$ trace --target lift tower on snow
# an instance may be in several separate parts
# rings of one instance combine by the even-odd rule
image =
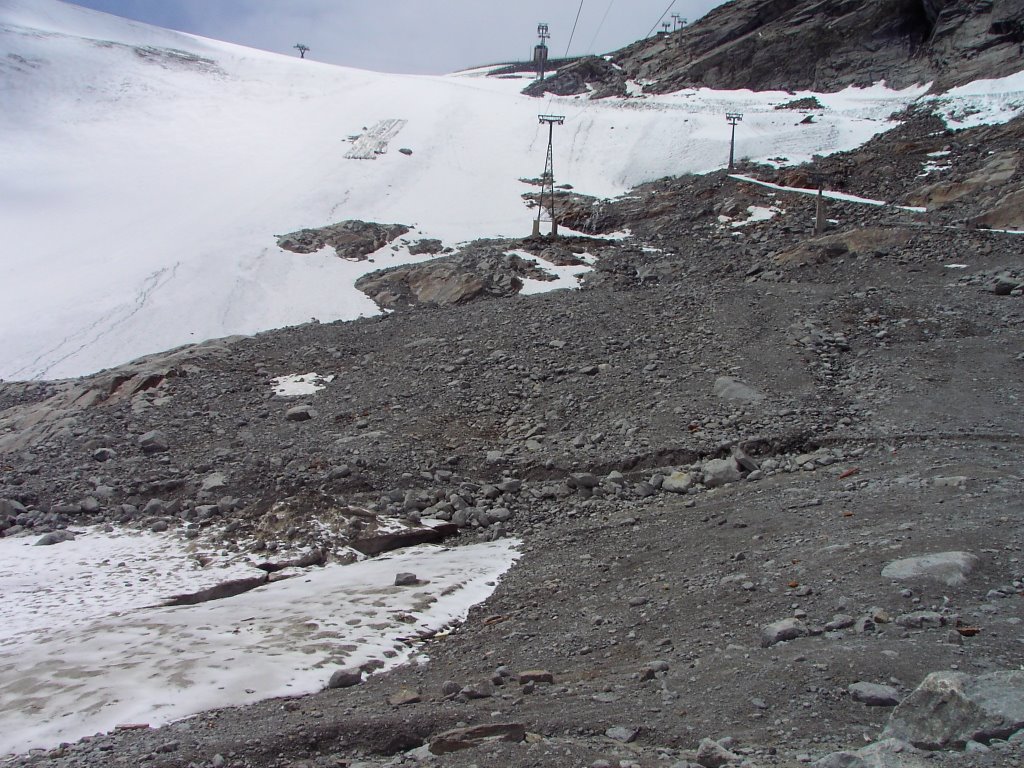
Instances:
[[[545,210],[545,201],[548,202],[550,212],[551,228],[551,238],[557,238],[557,220],[555,210],[554,176],[553,169],[553,128],[555,124],[563,125],[566,117],[554,115],[539,115],[539,124],[547,124],[549,131],[549,136],[544,173],[541,180],[541,191],[537,215],[533,227],[533,236],[540,236],[541,221]]]
[[[731,127],[730,151],[728,169],[731,170],[734,168],[735,141],[736,125],[743,120],[743,113],[727,113],[726,117]]]

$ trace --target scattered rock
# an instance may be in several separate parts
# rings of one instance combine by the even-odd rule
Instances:
[[[44,535],[35,542],[35,546],[50,546],[69,541],[75,540],[75,536],[72,532],[65,530],[58,530]]]
[[[860,682],[849,685],[848,690],[853,700],[869,706],[894,707],[899,703],[899,695],[896,689],[890,686],[865,682]]]
[[[144,434],[138,439],[138,443],[144,454],[149,455],[165,452],[169,450],[169,443],[164,433],[159,430],[153,430]]]
[[[761,646],[767,648],[779,643],[799,638],[807,635],[809,631],[805,623],[796,618],[787,618],[775,622],[764,627],[761,634]]]
[[[300,405],[287,409],[285,416],[286,420],[294,422],[301,422],[311,420],[317,416],[317,412],[312,406],[306,405]]]
[[[332,689],[347,688],[356,686],[362,683],[363,673],[360,669],[337,669],[331,676],[328,683],[328,688]]]
[[[604,735],[611,739],[623,743],[632,743],[639,735],[640,729],[633,727],[619,726],[607,728]]]

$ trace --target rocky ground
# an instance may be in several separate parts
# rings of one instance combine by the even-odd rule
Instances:
[[[430,661],[311,696],[210,713],[165,728],[121,731],[16,759],[18,766],[640,766],[1018,766],[1024,759],[1024,580],[1020,450],[1024,437],[1024,270],[1020,236],[977,228],[977,220],[1020,190],[1019,124],[951,135],[923,118],[857,152],[794,171],[747,167],[741,170],[780,183],[841,175],[845,191],[904,203],[928,194],[935,210],[926,215],[848,203],[831,203],[829,232],[813,235],[814,200],[715,175],[657,181],[616,202],[564,196],[565,214],[588,237],[477,244],[466,250],[509,272],[496,291],[446,292],[402,271],[390,292],[398,312],[352,323],[304,326],[178,350],[78,381],[0,384],[0,530],[7,536],[41,536],[91,521],[145,527],[268,561],[344,559],[352,547],[381,545],[377,522],[398,517],[414,532],[425,517],[450,523],[453,544],[512,536],[522,541],[523,559],[455,632],[421,641]],[[598,259],[582,290],[526,297],[512,291],[526,266],[494,254],[519,249],[568,263],[585,252]],[[276,377],[313,371],[335,378],[307,399],[274,395]],[[444,257],[446,280],[479,266],[466,252]],[[949,169],[918,176],[937,151]],[[770,220],[749,220],[749,206],[777,209]],[[625,240],[600,238],[625,227],[634,234]]]

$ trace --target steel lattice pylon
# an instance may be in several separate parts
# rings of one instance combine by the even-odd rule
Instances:
[[[564,125],[564,116],[546,115],[539,115],[540,124],[547,124],[549,128],[549,139],[547,148],[545,168],[541,180],[541,192],[538,207],[537,217],[534,222],[533,233],[535,237],[541,235],[540,226],[544,218],[546,202],[551,224],[551,237],[557,237],[557,219],[555,213],[554,173],[553,168],[553,128],[555,124]]]

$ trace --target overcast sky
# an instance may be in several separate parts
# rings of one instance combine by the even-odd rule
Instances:
[[[439,74],[483,64],[528,58],[536,41],[537,23],[549,23],[551,57],[565,55],[580,4],[573,0],[75,0],[76,4],[160,26],[281,53],[296,54],[292,47],[300,42],[310,46],[309,58],[376,71]],[[669,23],[674,13],[693,21],[725,0],[676,0],[668,11],[670,0],[584,0],[569,54],[610,52],[647,35],[663,15]]]

